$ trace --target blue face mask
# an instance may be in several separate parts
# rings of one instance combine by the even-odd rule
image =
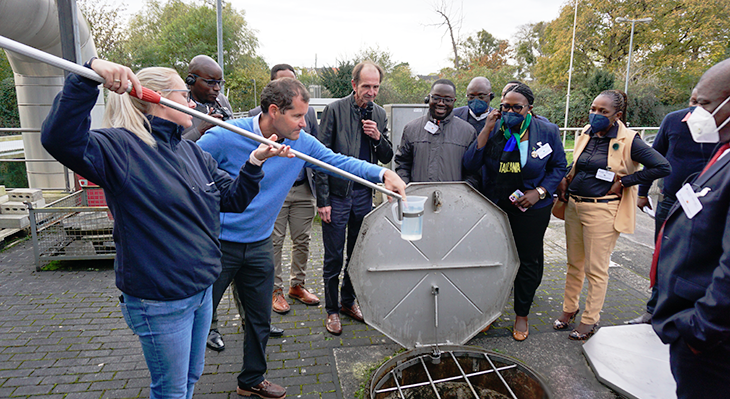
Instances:
[[[468,101],[468,106],[471,111],[476,115],[478,116],[488,110],[489,106],[489,104],[481,99],[476,98]]]
[[[609,127],[611,123],[609,118],[603,115],[592,113],[589,116],[589,122],[594,133],[602,131]]]
[[[524,116],[518,113],[514,112],[503,112],[502,115],[503,124],[511,129],[520,126],[524,120]]]

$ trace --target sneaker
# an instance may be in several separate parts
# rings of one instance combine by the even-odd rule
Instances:
[[[264,380],[259,384],[251,388],[245,389],[238,387],[236,391],[238,395],[248,397],[253,395],[260,398],[271,399],[281,399],[286,397],[286,389],[276,384],[272,383],[267,380]]]
[[[225,345],[221,335],[218,330],[214,329],[209,332],[206,344],[210,349],[214,350],[219,352],[225,350]]]
[[[646,312],[638,317],[627,321],[624,323],[630,325],[641,324],[651,324],[652,317],[651,313]]]
[[[289,297],[299,301],[306,305],[310,306],[314,305],[318,305],[320,302],[319,298],[315,295],[309,292],[303,285],[297,285],[290,287],[288,295]]]
[[[284,297],[282,289],[275,289],[273,294],[272,303],[272,310],[277,313],[281,314],[285,314],[290,311],[290,306],[287,301]]]

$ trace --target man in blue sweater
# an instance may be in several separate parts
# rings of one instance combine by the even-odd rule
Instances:
[[[300,172],[305,166],[323,170],[300,159],[273,158],[264,164],[265,178],[261,181],[259,192],[243,214],[221,213],[221,229],[222,273],[213,286],[213,307],[217,307],[227,285],[233,280],[237,286],[246,314],[243,367],[238,377],[237,393],[245,396],[256,395],[262,398],[284,398],[287,390],[263,378],[267,368],[265,350],[269,336],[274,276],[273,246],[271,236],[276,218],[287,195]],[[303,131],[308,108],[309,94],[300,82],[291,78],[273,80],[265,87],[261,96],[262,113],[254,117],[228,121],[234,125],[269,139],[274,134],[282,139],[282,144],[373,182],[384,182],[386,188],[405,196],[405,184],[394,172],[376,165],[332,152],[312,136]],[[218,127],[210,130],[197,143],[218,162],[219,167],[235,177],[258,144],[237,134]]]

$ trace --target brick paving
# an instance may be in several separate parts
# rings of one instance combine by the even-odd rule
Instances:
[[[0,398],[136,398],[149,396],[149,376],[138,340],[127,327],[119,310],[112,262],[78,262],[74,271],[35,271],[31,241],[27,240],[0,252]],[[335,337],[325,332],[322,278],[322,245],[321,228],[315,222],[310,253],[307,287],[322,299],[322,306],[309,307],[291,300],[291,311],[285,316],[272,313],[272,322],[286,330],[284,338],[270,338],[267,351],[269,369],[267,378],[286,387],[290,398],[344,398],[342,384],[334,358],[334,351],[344,348],[393,348],[393,342],[371,327],[343,316],[343,335]],[[227,293],[219,307],[220,329],[227,345],[223,352],[207,351],[204,373],[195,390],[195,398],[240,398],[235,392],[236,378],[241,366],[243,338],[240,318]],[[558,223],[550,226],[545,248],[545,273],[530,316],[531,335],[555,334],[551,327],[552,320],[561,311],[565,261],[564,243],[560,239],[562,226]],[[647,298],[647,294],[612,276],[601,325],[613,325],[635,316]],[[487,334],[480,334],[469,343],[478,344],[481,340],[510,335],[514,314],[509,300],[502,315]],[[289,240],[283,256],[285,265],[284,275],[288,276]]]

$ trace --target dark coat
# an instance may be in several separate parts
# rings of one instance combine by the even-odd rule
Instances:
[[[318,138],[325,146],[338,153],[359,158],[361,145],[367,145],[369,148],[370,158],[365,160],[375,164],[379,162],[385,164],[391,162],[393,155],[392,145],[388,137],[387,118],[385,110],[375,103],[371,120],[376,122],[382,138],[377,142],[364,135],[359,108],[354,100],[354,93],[330,104],[323,111]],[[323,172],[315,172],[317,197],[317,207],[323,207],[330,206],[330,194],[345,197],[349,196],[352,190],[353,182],[347,179],[328,175]]]
[[[698,197],[703,209],[691,219],[687,218],[679,203],[675,204],[668,215],[662,236],[657,271],[658,302],[652,318],[652,326],[663,342],[669,344],[681,338],[695,350],[706,351],[730,338],[730,154],[727,154],[691,184],[696,193],[707,192]]]

